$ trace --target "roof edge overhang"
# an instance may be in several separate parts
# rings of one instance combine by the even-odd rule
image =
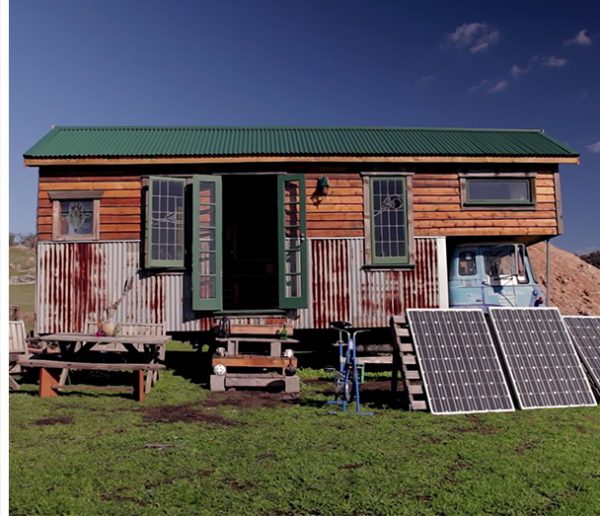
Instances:
[[[35,157],[24,157],[24,164],[31,167],[81,165],[158,165],[181,164],[254,163],[284,163],[289,162],[332,163],[451,163],[548,164],[580,164],[580,155],[556,156],[407,156],[345,156],[323,155],[319,156],[295,155],[271,155],[265,156],[247,155],[245,156],[181,156],[133,157],[55,157],[51,158]]]

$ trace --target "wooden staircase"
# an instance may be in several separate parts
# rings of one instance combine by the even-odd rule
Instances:
[[[405,400],[410,410],[426,411],[428,408],[420,370],[418,366],[416,354],[413,344],[408,325],[404,316],[391,316],[390,323],[393,336],[395,375],[392,380],[393,382],[392,389],[397,392],[397,371],[401,369]]]

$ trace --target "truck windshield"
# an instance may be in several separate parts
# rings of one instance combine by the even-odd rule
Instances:
[[[492,277],[511,276],[515,275],[515,249],[513,245],[503,245],[490,248],[488,252],[485,256],[485,271],[488,276]]]
[[[492,278],[498,278],[502,277],[513,276],[517,278],[518,283],[528,283],[528,279],[525,264],[525,251],[522,245],[502,245],[491,247],[485,256],[485,273]]]

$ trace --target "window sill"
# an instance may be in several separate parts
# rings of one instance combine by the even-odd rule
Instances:
[[[146,265],[142,270],[148,273],[152,272],[153,273],[166,273],[185,272],[188,270],[183,266],[150,266]]]
[[[283,309],[250,309],[246,310],[242,309],[226,309],[224,310],[217,310],[213,311],[213,315],[238,315],[242,316],[257,315],[286,315],[287,311]]]
[[[415,263],[410,263],[408,264],[364,264],[361,268],[362,270],[373,271],[381,270],[383,271],[392,269],[397,270],[415,270]]]
[[[466,203],[466,202],[462,204],[462,210],[473,210],[494,211],[498,210],[517,211],[536,211],[536,205],[531,203],[517,204],[512,203],[508,204],[496,203],[480,203],[472,202]]]
[[[55,237],[51,240],[54,242],[67,243],[89,243],[100,242],[100,240],[95,236],[90,237],[86,237],[80,236],[82,237]]]

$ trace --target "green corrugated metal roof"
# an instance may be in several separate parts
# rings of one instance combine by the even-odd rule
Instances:
[[[289,156],[487,156],[528,157],[577,157],[576,153],[565,145],[549,137],[540,130],[432,128],[329,127],[212,127],[208,126],[146,127],[117,126],[113,127],[78,127],[60,126],[54,128],[24,154],[24,158],[51,158],[114,157],[150,157]]]

